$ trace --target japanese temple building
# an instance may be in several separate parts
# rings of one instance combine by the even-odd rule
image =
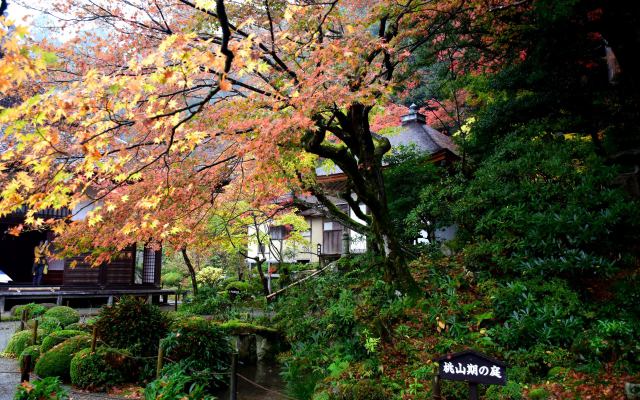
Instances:
[[[112,302],[114,298],[127,294],[150,297],[153,302],[174,292],[160,289],[160,278],[162,258],[161,251],[139,245],[130,245],[109,262],[96,267],[86,262],[83,256],[49,261],[48,272],[43,277],[41,286],[33,286],[32,268],[34,259],[34,248],[43,240],[53,241],[54,236],[52,231],[26,231],[17,236],[8,233],[9,228],[23,222],[25,211],[19,212],[0,218],[0,268],[2,280],[0,284],[0,312],[13,305],[33,301],[55,302],[61,304],[68,302],[83,304],[90,300],[92,304]],[[46,210],[36,216],[46,218],[68,218],[71,214],[69,210]]]

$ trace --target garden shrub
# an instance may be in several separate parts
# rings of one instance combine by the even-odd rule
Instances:
[[[233,316],[233,311],[234,301],[230,299],[226,292],[218,293],[214,288],[208,287],[201,287],[197,295],[191,298],[181,306],[180,311],[200,315],[214,315],[220,319],[227,319]]]
[[[22,365],[23,359],[26,355],[32,356],[31,357],[31,365],[30,369],[33,370],[38,359],[41,353],[40,350],[40,346],[36,345],[32,345],[27,347],[23,350],[19,356],[18,361],[19,359],[19,364]]]
[[[488,387],[485,397],[488,400],[519,400],[523,399],[523,389],[521,385],[517,383],[509,380],[505,386],[492,385]]]
[[[339,384],[334,390],[330,390],[328,398],[330,400],[386,400],[390,398],[390,394],[374,381],[369,379],[363,379],[358,381]]]
[[[58,344],[72,337],[80,335],[84,335],[87,333],[82,331],[76,330],[65,329],[65,330],[54,331],[43,339],[40,347],[40,351],[44,353],[46,352]]]
[[[185,371],[192,375],[206,371],[211,378],[207,383],[208,388],[224,387],[227,380],[225,376],[215,374],[225,372],[229,363],[230,355],[232,351],[228,337],[223,329],[218,326],[198,317],[192,317],[175,321],[171,332],[162,342],[167,357],[173,360],[182,362]]]
[[[84,349],[75,354],[70,365],[70,371],[71,383],[78,388],[92,390],[104,390],[110,387],[124,383],[131,379],[133,375],[133,363],[129,353],[122,350],[104,347],[99,347],[93,354],[89,348]]]
[[[44,314],[47,310],[47,307],[41,304],[30,303],[28,304],[22,305],[14,307],[11,312],[13,316],[20,318],[22,315],[23,310],[27,310],[27,319],[31,319]]]
[[[65,327],[66,330],[71,330],[87,332],[91,332],[93,327],[86,322],[78,322],[76,323],[70,324]]]
[[[195,400],[215,400],[215,397],[206,394],[205,389],[205,385],[194,380],[192,376],[184,370],[182,364],[170,364],[163,369],[161,377],[151,382],[145,387],[144,396],[145,400],[166,399]]]
[[[124,297],[114,305],[103,307],[95,324],[97,328],[99,338],[108,345],[114,348],[127,349],[134,355],[152,356],[157,354],[159,341],[165,336],[168,330],[169,320],[160,310],[157,306],[145,303],[141,300],[131,297]]]
[[[227,291],[232,290],[237,290],[241,292],[248,292],[250,289],[250,285],[248,282],[242,281],[232,281],[227,284],[225,288]]]
[[[542,281],[536,279],[509,282],[496,291],[494,305],[494,314],[497,320],[503,322],[501,326],[492,329],[491,335],[496,341],[509,349],[534,346],[539,343],[566,346],[570,345],[574,338],[574,333],[582,331],[584,322],[580,315],[584,308],[577,293],[570,289],[566,282],[558,279],[554,279]]]
[[[14,399],[15,400],[68,400],[69,396],[67,390],[62,385],[60,381],[57,377],[49,377],[31,382],[25,382],[18,385]]]
[[[9,341],[5,350],[5,353],[14,357],[19,356],[23,352],[25,348],[34,344],[32,338],[33,340],[33,332],[29,330],[24,330],[26,331],[21,331],[14,334]]]
[[[221,268],[217,268],[209,266],[203,268],[197,272],[196,277],[198,284],[203,285],[213,286],[217,284],[222,280],[224,276],[224,272]]]
[[[528,399],[533,400],[545,400],[549,398],[550,394],[546,389],[542,388],[534,388],[529,391],[528,395]]]
[[[83,349],[90,347],[92,338],[87,335],[80,335],[68,339],[61,343],[41,355],[37,362],[34,370],[35,374],[41,377],[57,376],[66,381],[70,379],[70,364],[73,357],[76,353]]]
[[[162,275],[161,278],[162,283],[163,287],[168,287],[173,288],[178,287],[182,284],[181,283],[184,278],[183,274],[182,274],[178,272],[169,272]]]
[[[42,331],[43,335],[47,335],[54,331],[62,329],[63,327],[62,323],[58,319],[53,317],[42,316],[37,318],[38,322],[38,329]],[[31,328],[34,326],[35,320],[36,319],[27,321],[27,326]]]
[[[572,350],[580,355],[583,359],[601,362],[609,362],[626,363],[630,371],[637,371],[640,364],[640,346],[634,333],[637,332],[639,327],[628,321],[615,319],[597,320],[589,329],[577,335],[573,343]]]
[[[65,306],[55,306],[45,312],[43,316],[54,318],[60,321],[61,325],[65,327],[70,324],[79,322],[80,317],[78,312],[72,308]]]

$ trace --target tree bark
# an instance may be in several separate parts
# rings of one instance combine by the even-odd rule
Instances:
[[[349,190],[344,196],[353,194],[356,198],[353,203],[365,203],[371,214],[369,231],[373,246],[371,250],[384,258],[384,276],[387,281],[402,288],[414,291],[417,286],[408,268],[406,257],[398,237],[394,231],[388,207],[384,184],[382,158],[391,148],[389,140],[370,131],[369,122],[369,114],[371,107],[356,103],[351,105],[344,114],[341,110],[334,110],[331,119],[327,120],[317,115],[316,121],[320,129],[306,134],[304,140],[305,150],[334,162],[347,177]],[[309,188],[330,212],[336,207],[328,204],[329,200],[322,192],[322,188]],[[325,140],[327,131],[336,136],[344,144],[336,145]],[[341,222],[349,215],[338,215]]]
[[[266,277],[262,268],[262,264],[265,262],[262,260],[256,260],[256,266],[262,284],[263,290],[264,295],[267,296],[270,294],[268,282]]]
[[[197,295],[198,289],[196,277],[196,272],[190,259],[187,253],[186,247],[180,250],[189,273],[191,280],[193,292],[194,296]]]

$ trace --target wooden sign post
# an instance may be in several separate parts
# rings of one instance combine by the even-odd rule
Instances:
[[[493,385],[506,385],[506,365],[502,362],[494,359],[481,353],[470,350],[466,350],[461,352],[448,354],[436,359],[439,364],[438,378],[435,382],[434,393],[436,399],[440,398],[439,381],[442,379],[468,382],[469,386],[469,400],[478,400],[478,384]]]

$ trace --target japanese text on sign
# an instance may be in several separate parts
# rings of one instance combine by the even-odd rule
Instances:
[[[476,364],[467,364],[466,366],[459,362],[455,365],[451,362],[444,362],[443,368],[443,372],[445,373],[469,376],[490,376],[498,378],[502,378],[501,371],[499,367],[495,365],[489,367],[484,365],[479,366]]]

